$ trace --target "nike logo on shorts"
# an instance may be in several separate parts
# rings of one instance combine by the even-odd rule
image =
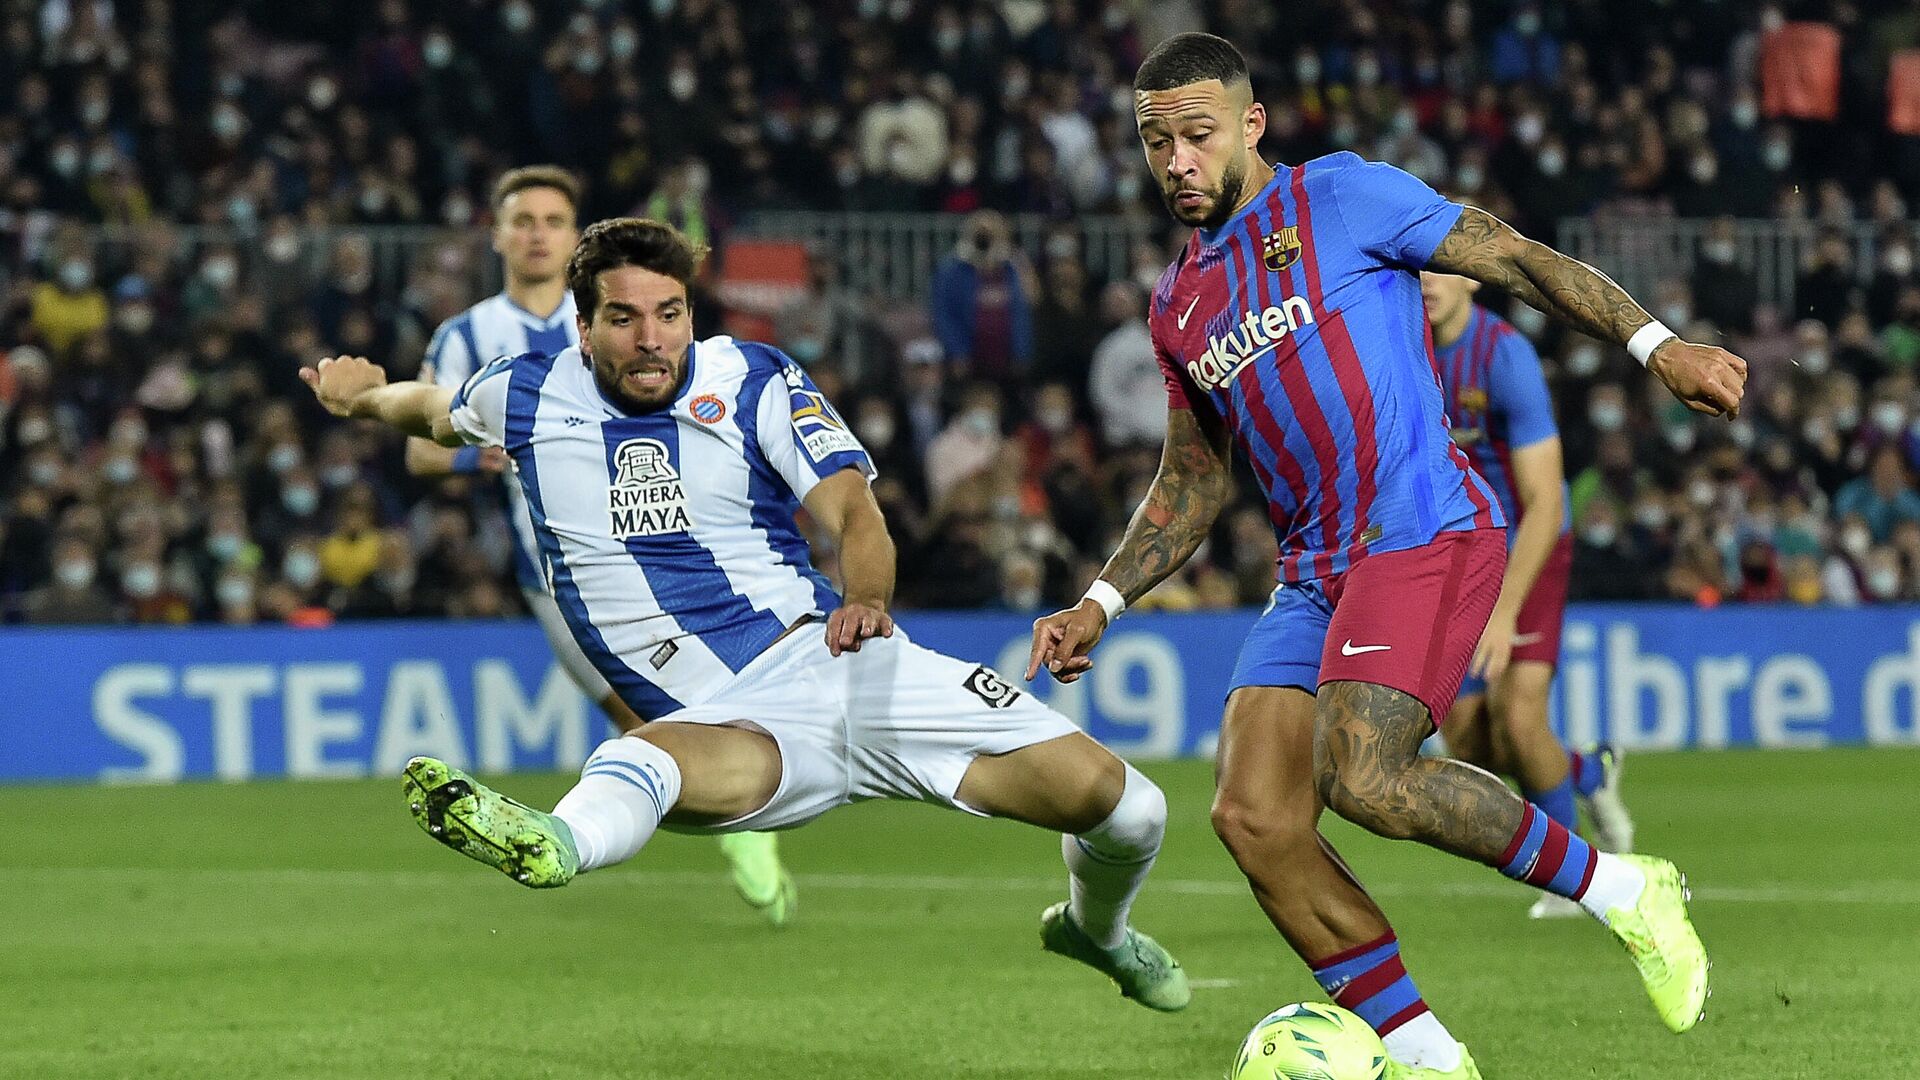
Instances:
[[[1511,644],[1516,647],[1530,645],[1540,642],[1544,636],[1543,632],[1533,632],[1526,634],[1515,634],[1511,640]]]
[[[1199,301],[1200,297],[1196,296],[1185,311],[1176,321],[1177,329],[1183,331],[1190,317]]]
[[[1342,646],[1341,651],[1342,655],[1349,657],[1366,653],[1391,650],[1392,645],[1375,645],[1355,646],[1349,638]]]

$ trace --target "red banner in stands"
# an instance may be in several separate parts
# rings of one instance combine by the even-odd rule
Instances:
[[[1767,117],[1831,121],[1837,117],[1839,98],[1839,67],[1841,40],[1837,30],[1826,23],[1790,22],[1764,36],[1761,52],[1762,109]]]

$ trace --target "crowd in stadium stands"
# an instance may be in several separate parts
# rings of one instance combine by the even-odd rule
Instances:
[[[1071,228],[1017,251],[1001,213],[1136,215],[1170,233],[1132,132],[1130,75],[1148,45],[1173,31],[1206,28],[1232,37],[1253,57],[1271,158],[1292,162],[1344,147],[1391,161],[1548,239],[1561,216],[1594,213],[1778,216],[1820,228],[1878,224],[1875,263],[1860,266],[1839,231],[1817,244],[1788,312],[1766,304],[1724,218],[1701,243],[1694,272],[1643,298],[1661,319],[1697,338],[1725,340],[1753,364],[1747,407],[1736,423],[1692,419],[1624,356],[1488,297],[1540,345],[1561,414],[1577,541],[1575,597],[1857,603],[1920,597],[1920,389],[1920,282],[1907,206],[1920,195],[1920,4],[1679,0],[1301,0],[834,0],[809,4],[727,0],[347,0],[332,4],[225,5],[146,0],[0,0],[0,613],[13,622],[247,622],[512,613],[499,505],[473,476],[428,484],[405,476],[397,440],[320,414],[294,376],[298,365],[336,350],[372,355],[409,374],[433,325],[468,303],[476,246],[448,244],[405,267],[376,266],[369,239],[339,226],[433,225],[468,234],[486,228],[486,184],[508,165],[557,160],[586,179],[583,220],[630,211],[668,219],[709,243],[756,209],[936,210],[973,215],[935,280],[916,331],[847,288],[823,251],[808,293],[775,321],[776,341],[811,368],[879,461],[878,493],[901,545],[903,605],[1031,609],[1077,595],[1140,497],[1156,463],[1165,400],[1143,320],[1144,294],[1182,237],[1143,247],[1125,276],[1091,281]],[[1276,540],[1251,488],[1199,555],[1149,601],[1173,608],[1262,603],[1272,587]],[[176,224],[230,227],[242,241],[188,248]],[[130,242],[94,244],[102,223]]]

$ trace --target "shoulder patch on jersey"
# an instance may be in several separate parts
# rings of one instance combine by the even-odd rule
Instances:
[[[693,399],[689,406],[689,413],[700,423],[709,425],[718,423],[726,416],[727,410],[726,404],[719,397],[709,394],[703,394]]]
[[[784,371],[789,394],[792,427],[809,456],[818,463],[837,453],[861,451],[859,443],[821,392],[809,386],[803,372],[789,365]]]
[[[683,484],[665,444],[657,439],[641,437],[625,440],[616,447],[613,457],[614,476],[608,491],[609,528],[612,536],[621,540],[683,532],[691,528]]]

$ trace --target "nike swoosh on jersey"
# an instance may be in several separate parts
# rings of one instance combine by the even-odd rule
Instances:
[[[1183,331],[1193,312],[1199,301],[1200,297],[1196,296],[1185,311],[1176,321],[1176,328]]]
[[[1373,652],[1390,650],[1392,646],[1384,644],[1378,645],[1355,646],[1349,638],[1342,646],[1341,651],[1343,656],[1353,656]]]
[[[1533,632],[1525,634],[1517,634],[1512,637],[1511,644],[1516,647],[1534,644],[1544,639],[1544,632]]]

